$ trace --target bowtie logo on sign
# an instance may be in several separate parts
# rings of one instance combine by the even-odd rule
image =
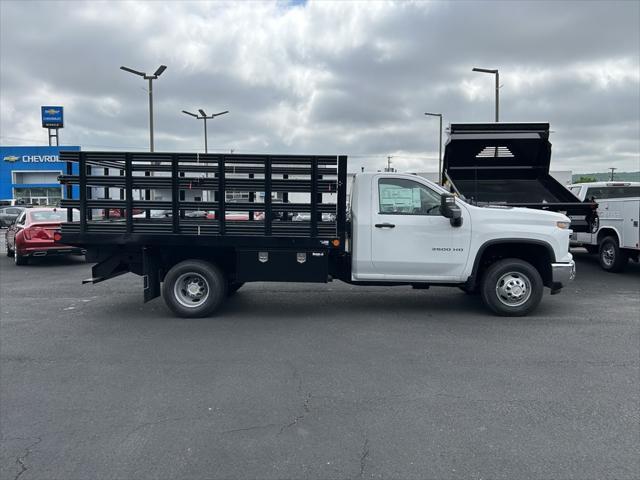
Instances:
[[[6,162],[11,162],[11,163],[15,162],[19,160],[19,157],[14,155],[8,155],[10,156],[6,156],[2,159]]]

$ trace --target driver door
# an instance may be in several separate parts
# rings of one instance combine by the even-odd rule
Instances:
[[[426,281],[431,280],[447,281],[460,280],[467,261],[471,233],[469,217],[462,207],[463,220],[462,227],[453,227],[448,219],[440,214],[441,193],[416,180],[390,176],[373,177],[372,200],[372,262],[373,270],[383,279]]]

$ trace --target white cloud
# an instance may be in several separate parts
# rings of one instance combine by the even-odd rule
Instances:
[[[37,122],[40,104],[64,103],[68,120],[61,139],[85,147],[146,148],[148,144],[146,86],[141,79],[117,70],[120,65],[151,71],[165,63],[169,68],[154,85],[157,150],[201,150],[201,128],[179,112],[183,109],[231,110],[230,114],[212,123],[209,144],[217,148],[250,151],[344,153],[354,155],[354,164],[379,169],[391,153],[398,167],[416,169],[422,164],[431,166],[437,155],[436,129],[422,116],[425,110],[444,112],[445,121],[490,121],[493,117],[493,77],[471,72],[473,66],[501,69],[501,118],[506,121],[550,120],[555,131],[553,168],[601,169],[614,164],[622,170],[640,168],[637,135],[640,128],[640,4],[632,2],[556,2],[552,12],[541,2],[340,2],[312,1],[292,8],[285,2],[31,2],[4,1],[0,3],[0,115],[2,143],[16,143],[15,138],[47,138]]]

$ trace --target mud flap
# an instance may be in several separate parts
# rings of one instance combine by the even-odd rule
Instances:
[[[97,264],[92,267],[92,279],[83,280],[83,284],[88,283],[98,283],[129,272],[128,266],[121,261],[120,255],[116,254],[106,258],[106,259]]]
[[[144,288],[144,303],[148,302],[156,297],[160,296],[160,286],[159,263],[157,257],[145,247],[142,252]]]

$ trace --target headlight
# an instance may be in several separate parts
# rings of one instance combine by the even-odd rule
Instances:
[[[568,229],[570,226],[571,222],[569,221],[558,221],[557,223],[556,221],[556,226],[561,229]]]

